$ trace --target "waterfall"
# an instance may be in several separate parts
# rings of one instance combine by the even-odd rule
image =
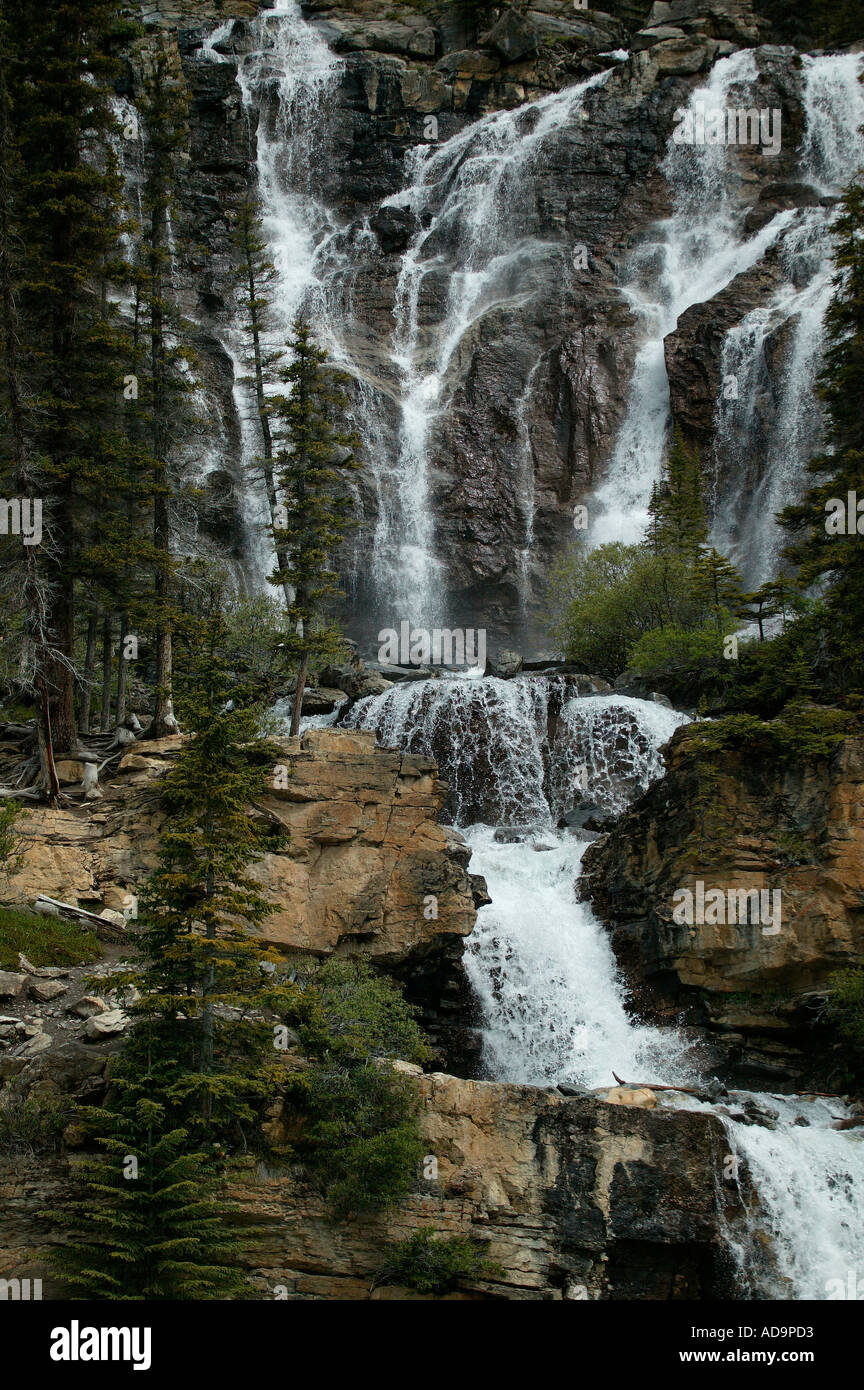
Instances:
[[[450,788],[447,817],[457,823],[472,850],[471,869],[484,875],[492,902],[482,907],[466,947],[465,966],[482,1014],[484,1068],[493,1079],[526,1084],[600,1088],[612,1083],[612,1071],[631,1080],[681,1086],[700,1080],[698,1046],[676,1029],[647,1026],[627,1014],[627,994],[602,925],[576,891],[587,836],[559,828],[565,813],[587,795],[601,814],[618,813],[663,772],[661,748],[686,717],[656,703],[616,696],[579,696],[577,683],[563,676],[409,682],[355,704],[348,723],[375,732],[380,744],[434,755]],[[749,1184],[738,1181],[746,1218],[728,1226],[727,1243],[737,1266],[742,1297],[778,1299],[834,1298],[854,1280],[864,1289],[860,1260],[864,1230],[864,1134],[831,1128],[847,1111],[840,1101],[736,1092],[715,1106],[674,1092],[660,1096],[661,1105],[714,1111],[728,1130],[729,1156],[746,1162]],[[774,1127],[752,1122],[743,1106],[754,1103]]]
[[[672,216],[657,225],[635,249],[625,270],[623,293],[640,320],[642,340],[635,360],[626,413],[605,478],[595,492],[591,509],[590,544],[594,546],[613,541],[638,542],[644,534],[652,485],[660,478],[671,411],[663,342],[687,307],[712,299],[740,273],[758,262],[793,216],[783,211],[752,237],[744,234],[732,195],[736,171],[725,146],[676,144],[671,138],[662,167],[672,198]],[[715,64],[705,86],[694,89],[688,102],[690,113],[727,108],[734,87],[753,82],[758,75],[753,50],[741,50]]]
[[[538,239],[526,214],[532,175],[545,146],[580,117],[586,93],[608,81],[611,68],[575,85],[513,110],[486,115],[441,145],[419,145],[408,154],[409,186],[383,204],[409,209],[419,228],[403,258],[395,295],[393,357],[400,383],[400,415],[396,458],[383,481],[400,504],[388,514],[388,526],[376,534],[375,562],[399,602],[401,615],[427,626],[445,618],[440,567],[434,556],[434,536],[429,494],[430,451],[434,425],[446,408],[452,383],[448,379],[459,349],[480,317],[503,305],[528,302],[538,263],[561,254],[558,247]],[[428,325],[427,293],[450,255],[445,306],[432,331]],[[529,387],[527,380],[521,408],[525,409]]]
[[[861,162],[860,130],[864,120],[864,90],[859,79],[863,61],[859,54],[804,56],[804,132],[799,163],[801,179],[821,195],[827,195],[827,205],[805,210],[780,238],[779,258],[787,280],[764,306],[757,307],[725,335],[720,380],[736,380],[737,396],[718,399],[715,417],[713,542],[740,566],[746,586],[754,588],[777,572],[784,540],[775,519],[778,511],[801,494],[805,464],[822,446],[823,416],[814,389],[824,350],[824,318],[833,293],[834,269],[830,228],[834,213],[832,201]],[[776,383],[767,359],[772,346],[784,333],[789,338]],[[718,485],[721,468],[728,481],[725,490]]]

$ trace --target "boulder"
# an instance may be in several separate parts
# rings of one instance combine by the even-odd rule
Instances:
[[[37,980],[31,980],[29,987],[29,994],[31,999],[42,1002],[49,1002],[67,993],[69,986],[58,980]]]
[[[97,1040],[118,1035],[128,1028],[130,1021],[121,1009],[113,1009],[105,1012],[95,1014],[88,1019],[85,1028],[85,1037],[91,1040]]]
[[[494,49],[506,63],[514,62],[537,49],[539,38],[538,32],[534,25],[515,9],[507,8],[486,36],[483,42]]]
[[[22,996],[28,984],[28,975],[21,973],[0,971],[0,998],[15,999]]]

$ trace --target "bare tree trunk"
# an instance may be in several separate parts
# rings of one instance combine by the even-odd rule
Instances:
[[[85,658],[80,713],[80,728],[82,735],[86,738],[90,730],[90,717],[92,690],[96,656],[96,644],[98,621],[98,613],[95,608],[90,611],[88,619]]]
[[[299,733],[302,711],[302,706],[308,673],[309,661],[309,651],[304,651],[298,672],[297,685],[292,713],[291,730],[291,736]]]
[[[111,612],[106,608],[103,619],[102,654],[102,670],[103,674],[102,687],[101,725],[102,731],[110,731],[111,725],[112,648],[112,633],[113,625]]]
[[[117,693],[116,714],[116,723],[118,727],[123,725],[126,717],[126,708],[128,669],[128,662],[125,653],[125,644],[128,631],[128,616],[124,611],[120,618],[120,631],[118,657]]]

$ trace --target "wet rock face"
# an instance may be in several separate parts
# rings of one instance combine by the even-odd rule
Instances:
[[[603,838],[586,850],[582,882],[595,910],[610,928],[613,950],[633,989],[636,1011],[669,1020],[687,1009],[691,1020],[706,1027],[720,1070],[733,1077],[789,1089],[793,1082],[810,1084],[832,1073],[831,1038],[818,1026],[826,979],[834,970],[864,964],[864,826],[861,815],[864,751],[860,737],[849,737],[831,759],[813,763],[800,759],[778,765],[752,751],[726,755],[713,771],[693,752],[688,729],[677,732],[667,750],[668,770]],[[687,887],[695,894],[698,883],[728,895],[723,920],[675,922],[673,894]],[[779,900],[779,931],[764,931],[765,922],[732,919],[727,902],[729,889],[781,894],[766,900],[769,910]]]
[[[565,0],[539,0],[525,9],[504,7],[484,23],[452,5],[385,5],[384,0],[308,0],[302,14],[342,61],[339,79],[321,112],[313,168],[304,175],[337,224],[335,251],[343,269],[331,288],[358,373],[351,422],[367,440],[367,461],[397,453],[400,425],[393,341],[403,260],[461,172],[458,163],[420,213],[396,196],[412,181],[405,157],[427,149],[430,160],[452,138],[494,112],[512,112],[611,67],[611,77],[585,97],[585,119],[573,115],[539,150],[502,200],[499,250],[512,262],[449,360],[429,438],[429,500],[449,622],[467,627],[481,620],[501,640],[538,636],[538,613],[550,564],[573,539],[573,510],[604,476],[623,419],[640,329],[620,287],[633,246],[671,207],[662,164],[676,111],[720,56],[758,44],[759,104],[783,110],[783,143],[767,181],[759,152],[739,149],[741,215],[754,231],[780,208],[804,208],[814,195],[795,174],[802,129],[800,65],[793,50],[765,46],[766,29],[745,0],[613,5],[610,13],[576,10]],[[202,382],[222,431],[211,451],[225,480],[200,529],[207,544],[229,553],[237,569],[254,570],[255,538],[242,514],[241,432],[232,390],[234,369],[224,347],[233,291],[229,216],[255,178],[255,133],[236,81],[237,65],[256,43],[255,4],[241,0],[218,7],[209,0],[156,0],[144,13],[149,30],[175,49],[190,95],[189,176],[181,190],[182,280],[190,314],[198,322]],[[673,413],[711,468],[724,333],[775,291],[780,271],[768,256],[709,303],[688,309],[666,343]],[[418,313],[417,361],[421,372],[432,371],[435,345],[472,255],[470,227],[445,217],[422,253],[441,267],[423,278]],[[366,642],[382,623],[381,560],[373,554],[382,502],[371,467],[357,478],[360,525],[342,555],[355,636]],[[773,346],[765,392],[764,438],[771,434],[771,391],[790,350],[783,334]],[[738,484],[748,495],[758,486],[765,462],[757,442],[749,478],[716,476],[721,493]],[[203,48],[216,24],[233,18],[211,58]],[[272,121],[277,98],[275,79],[262,100],[262,121]],[[608,55],[622,48],[633,56],[619,64]],[[125,84],[135,99],[135,62]],[[369,395],[376,402],[370,435]]]
[[[606,1104],[590,1093],[573,1099],[537,1088],[465,1081],[438,1073],[417,1078],[428,1157],[412,1195],[390,1212],[335,1226],[318,1196],[289,1171],[263,1164],[256,1179],[232,1190],[263,1234],[254,1266],[249,1271],[255,1296],[329,1300],[398,1299],[415,1296],[400,1287],[373,1287],[387,1244],[431,1225],[442,1235],[468,1235],[482,1242],[485,1255],[500,1268],[489,1279],[465,1284],[448,1297],[459,1299],[560,1300],[704,1298],[730,1296],[725,1284],[717,1193],[727,1142],[720,1122],[713,1115]],[[64,1238],[58,1228],[44,1232],[37,1213],[60,1204],[69,1193],[65,1163],[0,1166],[0,1273],[45,1278],[44,1298],[62,1294],[33,1257],[33,1249]]]

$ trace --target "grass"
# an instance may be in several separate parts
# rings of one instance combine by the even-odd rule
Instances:
[[[34,966],[63,966],[93,963],[102,957],[103,949],[95,934],[89,929],[75,922],[12,908],[0,907],[0,970],[18,970],[18,954],[22,951]]]

